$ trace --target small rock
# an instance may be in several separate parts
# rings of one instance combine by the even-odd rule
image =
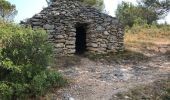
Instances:
[[[69,100],[76,100],[74,98],[70,97],[69,96]]]
[[[64,93],[63,96],[64,97],[63,100],[76,100],[72,97],[70,96],[72,95]]]
[[[65,37],[62,35],[58,35],[54,38],[59,39],[63,39]]]
[[[54,29],[54,25],[51,25],[47,24],[43,26],[45,29],[49,30],[53,30]]]
[[[160,48],[159,51],[162,53],[166,53],[168,51],[164,48]]]
[[[37,18],[42,18],[42,15],[41,14],[37,14],[33,17],[35,18],[39,19]]]
[[[108,35],[110,34],[106,31],[104,31],[104,35]]]
[[[124,96],[125,99],[129,99],[131,97],[127,96]]]
[[[99,31],[101,31],[105,29],[101,26],[98,26],[96,30]]]
[[[99,46],[95,43],[91,43],[91,46],[93,47],[97,47]]]
[[[54,45],[56,46],[55,47],[61,48],[59,47],[64,47],[64,44],[62,43],[58,43]]]

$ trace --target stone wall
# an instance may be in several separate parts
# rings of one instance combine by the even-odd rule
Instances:
[[[97,10],[96,9],[89,6],[76,1],[66,0],[56,0],[58,1],[52,4],[48,7],[43,9],[40,13],[35,15],[26,22],[25,24],[31,25],[34,28],[44,28],[49,34],[49,39],[53,44],[54,42],[55,49],[55,53],[61,55],[65,55],[74,54],[75,52],[76,31],[76,27],[77,23],[83,23],[87,24],[86,41],[87,51],[92,52],[101,53],[105,53],[119,50],[123,50],[124,48],[123,42],[124,30],[123,26],[119,23],[118,19],[112,17],[108,15],[101,13]]]

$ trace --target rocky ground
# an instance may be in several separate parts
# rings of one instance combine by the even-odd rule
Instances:
[[[148,48],[147,47],[145,51],[138,51],[141,53],[146,57],[145,60],[141,59],[135,60],[133,59],[133,55],[131,58],[121,59],[119,61],[115,61],[114,59],[107,61],[105,59],[93,60],[87,57],[78,57],[78,60],[75,60],[75,63],[71,62],[64,63],[59,69],[60,72],[71,81],[69,86],[66,87],[53,92],[50,96],[49,98],[53,100],[117,100],[115,94],[126,91],[133,88],[137,86],[143,85],[154,82],[154,81],[162,79],[167,79],[170,75],[170,46],[168,45],[161,46],[163,45],[155,47]]]

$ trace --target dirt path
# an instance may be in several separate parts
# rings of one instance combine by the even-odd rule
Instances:
[[[141,85],[147,84],[156,80],[160,79],[164,79],[168,78],[169,75],[170,77],[170,55],[168,54],[164,54],[160,52],[161,53],[153,53],[153,55],[150,55],[150,59],[148,61],[136,63],[134,62],[132,63],[131,61],[127,60],[122,61],[121,64],[113,62],[114,63],[108,63],[96,62],[92,61],[87,58],[82,57],[78,65],[73,65],[75,66],[64,68],[62,68],[58,71],[62,72],[66,77],[74,81],[66,88],[61,89],[55,92],[53,96],[53,99],[62,100],[110,100],[114,94],[125,91],[136,86]]]

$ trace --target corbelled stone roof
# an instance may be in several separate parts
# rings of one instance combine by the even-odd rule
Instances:
[[[35,18],[39,18],[39,19],[43,18],[44,20],[47,19],[51,18],[54,19],[54,17],[56,22],[61,21],[61,19],[64,19],[64,22],[69,21],[73,21],[89,23],[95,22],[100,24],[101,23],[104,21],[107,22],[108,20],[108,22],[112,21],[114,24],[118,24],[119,22],[117,18],[109,16],[109,15],[102,13],[98,10],[90,6],[84,4],[80,2],[71,0],[57,0],[57,1],[53,3],[48,7],[43,9],[40,13],[32,17]],[[33,22],[36,20],[34,19],[29,20]]]

